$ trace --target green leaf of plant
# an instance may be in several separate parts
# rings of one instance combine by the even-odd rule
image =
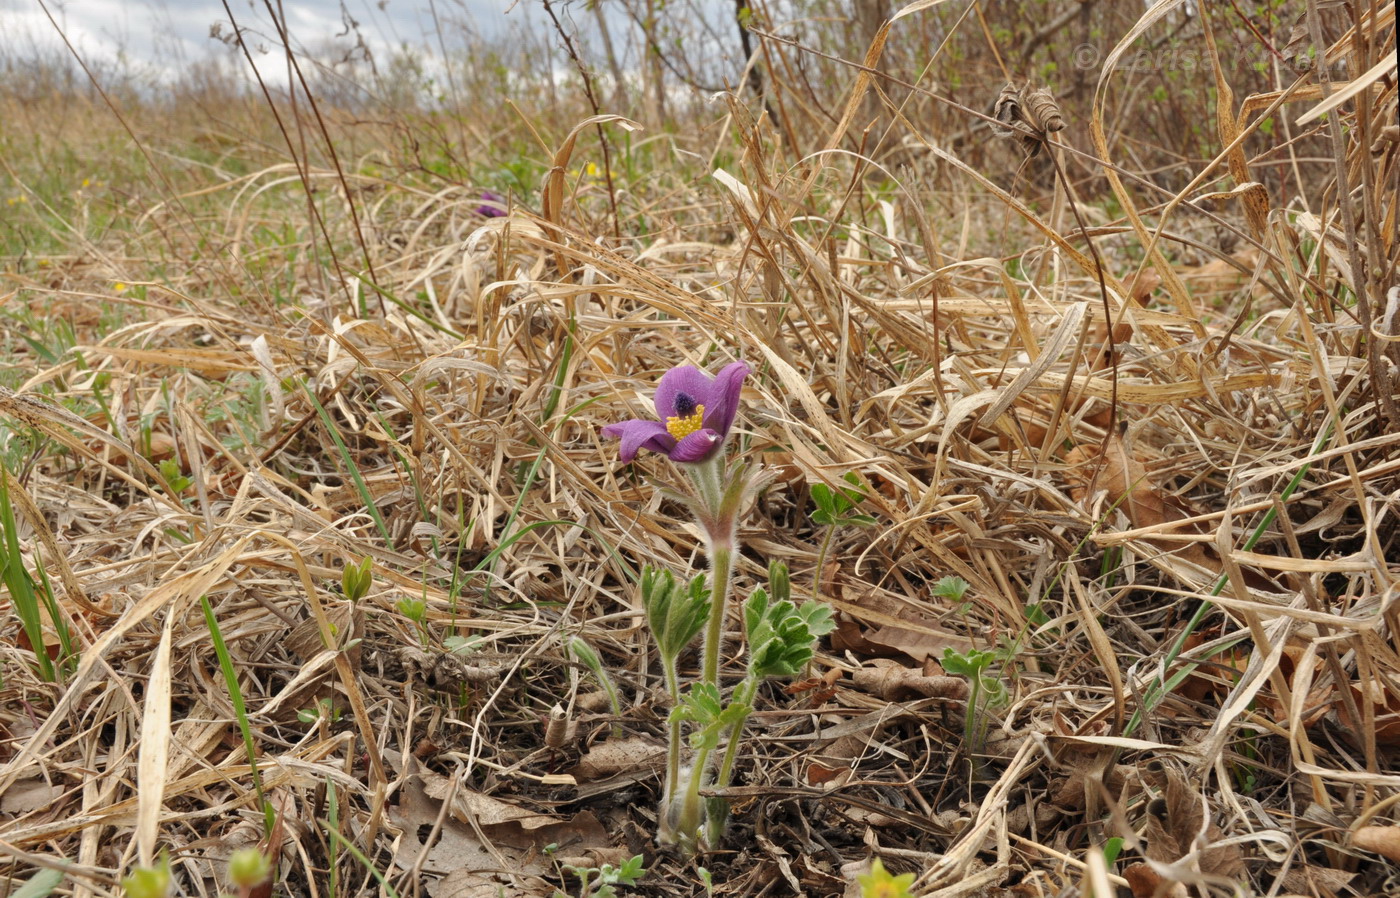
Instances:
[[[966,656],[949,648],[945,648],[941,665],[947,674],[951,675],[972,677],[977,675],[982,665],[977,663],[969,656],[982,653],[972,651]]]
[[[824,512],[830,517],[834,517],[837,513],[837,508],[833,491],[823,483],[815,483],[810,488],[810,495],[820,511]],[[814,512],[813,519],[817,517]]]
[[[704,627],[710,609],[710,591],[702,574],[691,580],[684,591],[679,590],[671,572],[647,566],[643,570],[640,581],[643,606],[659,652],[666,658],[674,660]]]
[[[962,599],[970,588],[970,584],[962,578],[955,576],[946,576],[937,581],[933,589],[933,595],[939,597],[946,598],[957,601]]]

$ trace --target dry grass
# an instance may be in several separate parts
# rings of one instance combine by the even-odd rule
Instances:
[[[525,111],[465,121],[490,166],[424,156],[455,124],[433,111],[365,125],[347,110],[279,107],[292,151],[258,98],[213,97],[156,108],[128,97],[101,129],[50,121],[13,96],[0,114],[35,137],[1,146],[9,192],[2,324],[9,376],[0,398],[9,502],[0,702],[0,874],[11,889],[43,868],[64,870],[60,894],[119,895],[121,877],[168,849],[183,894],[216,894],[234,848],[275,846],[281,894],[538,895],[573,884],[559,866],[649,858],[637,895],[703,895],[696,868],[651,845],[665,711],[631,583],[640,564],[702,568],[695,533],[660,488],[678,479],[662,458],[620,468],[600,426],[649,411],[651,386],[672,365],[752,361],[736,450],[775,474],[742,523],[741,592],[776,558],[832,602],[844,622],[804,683],[764,693],[738,779],[730,843],[704,861],[722,895],[843,895],[874,854],[928,895],[1369,895],[1399,891],[1400,658],[1397,654],[1400,302],[1394,5],[1359,3],[1356,15],[1326,7],[1302,24],[1332,30],[1330,83],[1276,64],[1265,87],[1231,96],[1232,60],[1197,71],[1209,156],[1178,155],[1172,180],[1148,175],[1175,148],[1134,127],[1162,114],[1110,75],[1065,101],[1066,130],[989,143],[986,114],[1002,83],[950,93],[897,86],[881,48],[901,28],[937,21],[994,45],[996,20],[926,9],[875,35],[863,68],[759,29],[770,93],[764,106],[734,97],[707,127],[668,132]],[[977,753],[964,743],[965,693],[939,678],[943,650],[987,650],[1007,692]],[[807,487],[857,474],[878,527],[840,531],[822,572]],[[595,646],[619,686],[620,719],[564,649],[577,636]],[[480,215],[481,192],[507,164],[530,184],[502,218]],[[342,570],[368,556],[375,583],[358,603],[341,595]],[[41,601],[35,631],[20,622],[25,575]],[[948,575],[970,584],[961,602],[934,589]],[[222,675],[215,636],[226,646],[238,688]],[[1207,29],[1189,46],[1220,58]]]

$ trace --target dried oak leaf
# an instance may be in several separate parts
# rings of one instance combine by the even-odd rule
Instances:
[[[1117,434],[1108,441],[1102,456],[1095,446],[1077,446],[1065,454],[1066,474],[1072,499],[1087,506],[1096,491],[1105,491],[1108,502],[1126,515],[1133,529],[1158,527],[1190,517],[1193,512],[1176,498],[1167,494],[1152,482],[1146,466],[1137,456],[1129,442]],[[1178,540],[1148,540],[1183,558],[1212,570],[1219,570],[1220,564],[1202,543],[1181,544]]]

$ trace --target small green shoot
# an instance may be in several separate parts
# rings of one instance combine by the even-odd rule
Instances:
[[[353,603],[357,602],[366,596],[373,585],[372,558],[366,555],[359,562],[347,565],[343,568],[341,578],[342,593]]]
[[[823,483],[812,484],[810,494],[817,507],[810,515],[814,524],[833,528],[850,525],[870,526],[877,522],[873,516],[852,512],[865,498],[865,492],[857,474],[849,472],[841,478],[852,486],[834,489]]]
[[[935,583],[932,594],[936,597],[946,598],[955,601],[962,601],[970,588],[970,584],[961,577],[953,576],[945,576]]]
[[[179,495],[193,485],[193,479],[185,474],[178,463],[174,459],[166,458],[159,462],[158,471],[172,495]]]
[[[53,618],[53,612],[56,607],[51,595],[42,599],[33,578],[25,564],[19,543],[16,519],[10,498],[11,475],[0,465],[0,576],[8,590],[16,613],[35,656],[40,676],[47,682],[57,682],[58,672],[47,652],[40,612],[41,604],[49,608],[51,619],[57,629],[66,637],[67,632],[61,616]]]
[[[304,393],[318,414],[323,425],[331,437],[365,507],[386,543],[392,545],[393,539],[373,495],[369,489],[360,470],[334,421],[324,407],[313,391],[303,383],[302,387]]]
[[[404,597],[396,605],[397,610],[406,618],[414,623],[421,643],[425,647],[431,643],[431,639],[426,622],[427,608],[426,601],[418,598]]]
[[[816,507],[809,516],[814,525],[826,528],[818,553],[813,582],[813,600],[819,599],[824,566],[837,530],[845,526],[872,526],[877,522],[873,516],[855,512],[855,508],[866,499],[865,490],[856,472],[849,472],[841,478],[851,486],[833,489],[824,483],[813,484],[810,488],[810,495]]]
[[[477,636],[466,637],[459,635],[451,635],[444,640],[444,646],[448,652],[464,657],[472,654],[479,650],[482,642],[481,637]]]
[[[128,898],[168,898],[171,887],[171,872],[168,854],[163,850],[159,863],[153,867],[137,867],[123,879],[121,884]]]
[[[328,821],[321,821],[323,827],[333,846],[331,869],[335,869],[335,848],[343,849],[361,863],[378,884],[388,898],[399,898],[399,894],[384,875],[361,850],[348,840]],[[336,894],[333,887],[330,894]]]
[[[588,642],[580,637],[574,637],[567,645],[566,651],[569,656],[589,670],[605,692],[612,712],[615,717],[621,717],[622,711],[617,689],[613,680],[604,667],[598,654]],[[614,735],[620,737],[621,733],[620,725],[614,724]]]
[[[228,863],[228,877],[231,884],[235,886],[238,895],[242,898],[252,895],[254,890],[268,881],[273,873],[271,861],[261,849],[254,847],[247,847],[236,850],[230,857]]]
[[[340,835],[341,825],[339,810],[339,792],[331,778],[327,776],[325,781],[327,801],[327,818],[324,822],[329,832]],[[340,872],[340,843],[330,838],[327,843],[329,883],[329,896],[336,896]]]
[[[701,866],[697,866],[695,869],[704,887],[707,898],[712,898],[714,891],[713,876],[709,870]]]
[[[562,868],[579,879],[578,898],[615,898],[618,894],[617,886],[633,886],[647,873],[643,865],[644,858],[640,855],[635,855],[618,868],[608,864],[597,867],[581,868],[567,865]],[[554,898],[569,898],[568,894],[557,889],[554,893]]]
[[[991,670],[1006,660],[1006,650],[983,651],[974,649],[962,654],[947,647],[942,658],[942,667],[950,675],[968,677],[970,690],[964,733],[967,752],[974,757],[981,751],[989,723],[989,716],[992,709],[1005,706],[1009,700],[1009,693],[1003,681]]]
[[[332,700],[328,698],[322,698],[312,707],[303,708],[296,713],[299,721],[309,726],[323,721],[332,722],[339,722],[343,716],[343,710],[335,706]]]
[[[961,614],[968,613],[972,604],[964,599],[971,585],[961,577],[953,576],[944,576],[934,586],[931,594],[935,597],[946,599],[954,603],[954,610]]]
[[[64,878],[63,870],[47,868],[36,872],[16,889],[9,893],[11,898],[47,898],[62,882]]]
[[[254,787],[265,818],[265,831],[270,834],[275,820],[275,813],[264,792],[257,762],[257,750],[248,717],[246,703],[241,691],[233,661],[221,632],[218,621],[206,596],[200,596],[200,603],[225,682],[244,743]]]

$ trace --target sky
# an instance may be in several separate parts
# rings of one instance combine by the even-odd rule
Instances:
[[[143,67],[158,77],[175,72],[182,65],[228,53],[227,48],[210,35],[217,26],[226,34],[232,32],[229,11],[238,25],[250,31],[249,46],[276,52],[275,32],[263,0],[228,0],[228,10],[220,0],[0,0],[0,37],[8,46],[8,54],[63,48],[58,28],[88,61],[113,63],[120,60]],[[274,8],[281,4],[294,45],[315,46],[332,40],[338,46],[353,47],[357,32],[378,57],[403,44],[438,48],[434,15],[455,25],[444,29],[447,34],[460,33],[455,26],[465,24],[481,36],[496,37],[541,18],[536,0],[415,0],[270,0]],[[348,19],[358,24],[355,33],[346,28]]]

